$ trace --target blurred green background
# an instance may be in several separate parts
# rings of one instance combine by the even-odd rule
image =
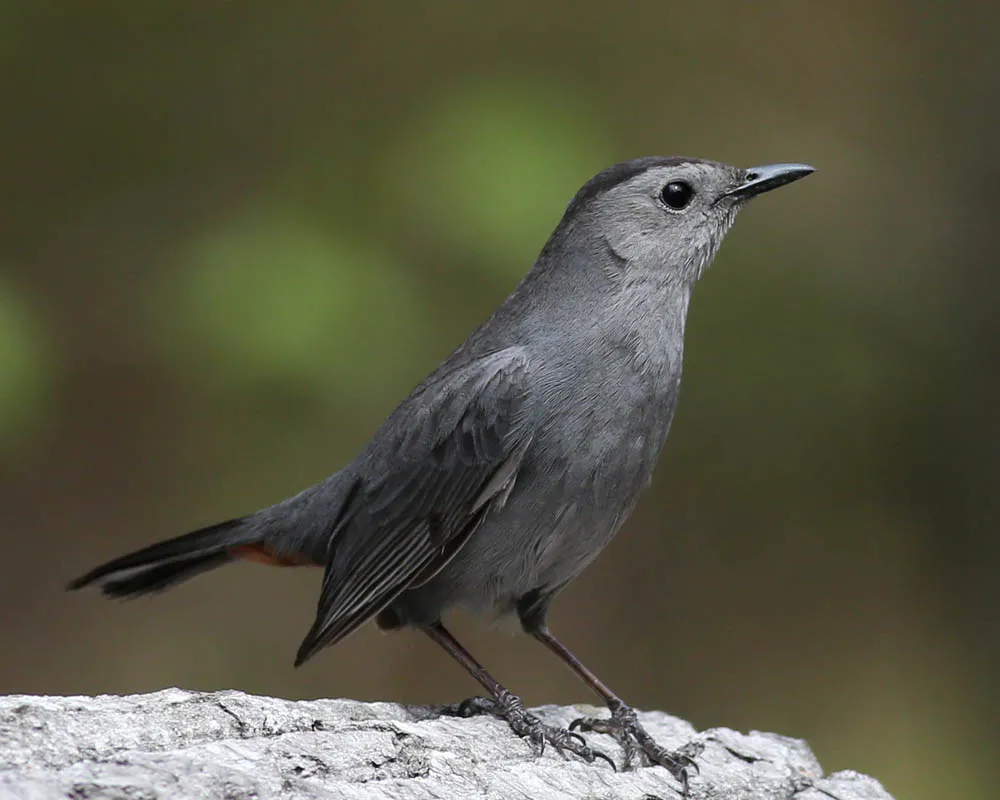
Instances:
[[[682,3],[30,2],[0,7],[0,527],[2,531],[0,692],[129,693],[167,687],[234,688],[289,697],[337,696],[417,702],[458,701],[477,687],[419,634],[379,635],[372,626],[296,671],[293,652],[311,621],[320,573],[238,565],[154,599],[122,604],[62,592],[64,581],[118,552],[272,503],[320,479],[352,457],[392,406],[504,298],[527,268],[577,187],[605,165],[641,154],[684,154],[744,165],[805,160],[821,170],[807,181],[757,201],[741,218],[695,296],[680,411],[654,483],[622,535],[556,603],[551,625],[610,685],[638,706],[663,708],[705,726],[772,730],[809,739],[826,768],[870,771],[899,798],[995,797],[998,745],[1000,433],[1000,275],[997,260],[1000,7],[968,2]],[[584,687],[535,642],[462,618],[454,626],[469,648],[529,703],[591,701]]]

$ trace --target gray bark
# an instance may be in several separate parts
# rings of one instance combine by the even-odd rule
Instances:
[[[660,766],[617,773],[603,763],[586,764],[548,750],[540,757],[500,721],[491,717],[457,718],[438,709],[339,700],[289,701],[234,692],[200,693],[172,689],[146,695],[85,697],[0,696],[0,799],[89,798],[143,800],[195,798],[342,798],[349,800],[423,800],[433,798],[648,800],[679,797],[678,783]],[[688,723],[655,711],[640,717],[662,744],[674,748],[695,740],[705,747],[698,759],[701,772],[690,781],[692,798],[774,800],[892,800],[876,780],[850,771],[825,776],[805,742],[767,733],[742,734],[724,728],[698,732]],[[546,721],[564,724],[596,709],[581,707],[544,707],[538,711]],[[621,763],[622,754],[607,736],[588,734],[588,740]]]

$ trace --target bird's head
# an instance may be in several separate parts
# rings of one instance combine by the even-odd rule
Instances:
[[[621,163],[602,171],[583,186],[572,200],[557,232],[564,243],[573,240],[584,242],[592,249],[596,240],[624,270],[660,270],[664,279],[694,283],[713,258],[737,213],[751,198],[799,179],[815,171],[805,164],[779,164],[743,169],[712,161],[672,157],[648,157]]]

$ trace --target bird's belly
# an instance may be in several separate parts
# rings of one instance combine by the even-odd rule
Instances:
[[[535,589],[556,590],[577,576],[607,545],[630,513],[648,480],[658,447],[652,448],[644,437],[629,431],[630,438],[608,447],[609,439],[595,435],[588,444],[580,443],[572,455],[544,452],[540,458],[528,459],[503,507],[490,511],[479,528],[448,565],[425,585],[406,592],[401,600],[406,607],[406,616],[416,623],[431,621],[452,606],[478,612],[509,612],[521,596]]]
[[[478,612],[509,612],[525,594],[537,590],[554,592],[578,575],[607,545],[625,521],[649,480],[672,421],[680,378],[679,370],[663,372],[656,381],[627,372],[605,376],[584,389],[567,380],[574,393],[562,398],[550,397],[532,412],[541,419],[509,495],[487,513],[480,527],[442,570],[423,585],[406,591],[393,605],[401,619],[416,625],[434,621],[450,608],[459,607]]]

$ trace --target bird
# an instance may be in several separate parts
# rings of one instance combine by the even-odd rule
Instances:
[[[704,159],[656,156],[620,162],[598,173],[578,190],[531,267],[504,302],[391,412],[355,458],[325,480],[272,506],[151,545],[102,564],[69,583],[70,590],[96,584],[109,596],[121,598],[159,592],[205,572],[242,559],[277,566],[316,566],[324,570],[315,618],[297,651],[296,667],[373,619],[381,630],[417,629],[457,660],[490,696],[463,702],[461,714],[492,712],[541,751],[548,744],[590,762],[613,759],[587,744],[580,731],[611,735],[623,748],[626,769],[637,762],[665,766],[687,791],[689,772],[698,768],[690,751],[664,749],[641,725],[635,711],[556,638],[545,621],[555,596],[593,561],[625,522],[649,482],[675,416],[681,380],[686,318],[694,286],[710,264],[737,215],[752,198],[810,175],[815,168],[804,164],[778,164],[744,169]],[[516,615],[522,629],[568,665],[608,706],[609,718],[582,718],[566,728],[544,723],[462,646],[443,623],[454,608],[489,615]]]

